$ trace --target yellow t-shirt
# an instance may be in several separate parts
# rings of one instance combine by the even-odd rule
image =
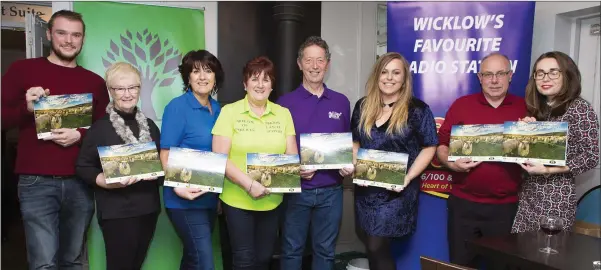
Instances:
[[[286,137],[295,135],[295,131],[292,118],[289,110],[274,103],[268,101],[264,114],[260,117],[250,110],[247,97],[234,103],[224,106],[212,130],[213,135],[224,136],[230,138],[232,143],[228,157],[242,172],[246,172],[247,153],[283,154],[286,150]],[[263,211],[274,210],[282,201],[283,194],[270,194],[260,199],[255,199],[247,193],[247,191],[226,177],[223,190],[220,196],[221,200],[230,206],[246,210]]]

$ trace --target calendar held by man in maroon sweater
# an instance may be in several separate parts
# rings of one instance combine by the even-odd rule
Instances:
[[[108,93],[104,79],[96,74],[79,66],[73,68],[61,66],[50,62],[46,57],[21,60],[12,64],[2,78],[1,87],[1,111],[2,129],[8,129],[18,127],[19,133],[15,174],[24,174],[54,176],[75,176],[75,161],[79,152],[80,144],[86,133],[87,129],[77,129],[81,134],[80,141],[68,147],[63,147],[51,141],[37,140],[34,114],[26,109],[25,92],[32,87],[41,87],[50,91],[50,95],[57,95],[91,93],[93,97],[93,122],[103,116],[109,101]]]

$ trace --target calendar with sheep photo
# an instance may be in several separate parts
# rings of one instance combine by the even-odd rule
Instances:
[[[34,112],[36,128],[37,138],[42,139],[49,137],[52,129],[67,128],[88,128],[92,122],[92,93],[85,94],[57,95],[50,95],[45,97],[41,97],[38,101],[34,103]]]
[[[247,153],[247,165],[246,170],[248,175],[254,180],[259,182],[271,192],[274,193],[301,193],[300,166],[300,159],[298,154],[275,154],[253,153]]]
[[[224,181],[227,159],[227,155],[208,151],[204,151],[192,149],[175,147],[171,147],[169,153],[167,165],[165,169],[165,180],[164,185],[174,187],[186,187],[197,188],[215,193],[222,193]]]
[[[339,169],[352,166],[353,157],[352,150],[352,133],[308,133],[300,135],[300,148],[301,168],[308,170],[333,169]]]
[[[541,163],[545,165],[565,166],[566,160],[568,126],[567,122],[543,122],[505,122],[504,127],[504,137],[503,146],[504,162],[524,163],[528,160]]]
[[[456,125],[452,126],[449,146],[449,152],[448,161],[455,161],[461,158],[469,158],[473,161],[502,161],[503,157],[502,147],[504,124],[475,124],[473,125]]]
[[[151,178],[164,176],[164,172],[159,158],[155,142],[149,142],[147,143],[138,143],[97,147],[106,182],[107,184],[120,182],[130,177],[145,178]]]
[[[369,149],[358,148],[357,161],[353,178],[353,183],[385,188],[390,189],[398,188],[404,186],[404,180],[407,172],[408,154]]]

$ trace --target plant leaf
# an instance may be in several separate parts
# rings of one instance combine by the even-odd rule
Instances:
[[[115,61],[115,57],[114,57],[113,53],[110,52],[112,51],[107,51],[107,54],[108,58],[109,58],[114,61]]]
[[[139,41],[139,42],[143,42],[142,39],[142,35],[138,32],[136,35]]]
[[[165,86],[169,86],[173,83],[174,79],[175,78],[165,78],[167,79],[163,79],[160,84],[159,87]]]
[[[123,45],[124,46],[129,49],[131,50],[132,48],[130,41],[126,39],[126,38],[121,35],[120,38],[121,36],[121,42]]]
[[[146,55],[143,49],[138,46],[138,44],[136,44],[135,47],[135,53],[141,60],[145,62],[146,60]]]
[[[152,40],[151,34],[150,36],[149,34],[146,38],[146,40],[145,44],[148,45]]]
[[[145,29],[143,32],[144,36],[145,35],[148,33],[148,29]]]
[[[161,55],[157,57],[155,61],[155,66],[157,66],[163,63],[164,57],[165,56]]]
[[[166,51],[165,56],[167,57],[171,56],[172,52],[173,52],[173,48],[170,48]]]
[[[150,59],[154,59],[160,53],[161,49],[161,43],[160,39],[157,39],[150,47],[149,51],[150,57]]]
[[[165,66],[163,70],[164,75],[165,74],[177,69],[179,62],[179,56],[174,56],[174,57],[166,61]]]
[[[131,40],[132,39],[132,35],[130,31],[128,30],[126,30],[126,34],[129,39]]]
[[[165,47],[169,44],[169,40],[167,39],[166,39],[163,45]]]
[[[129,51],[124,48],[122,48],[122,54],[125,59],[126,60],[131,64],[135,66],[137,65],[137,62],[134,55]]]
[[[105,68],[108,68],[112,65],[111,62],[108,61],[103,58],[102,57],[102,62]]]
[[[113,40],[111,40],[110,43],[110,47],[113,53],[118,54],[119,54],[119,49],[117,45],[115,44]]]

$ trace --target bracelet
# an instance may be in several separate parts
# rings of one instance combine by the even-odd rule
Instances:
[[[250,185],[248,190],[247,193],[250,193],[253,185],[255,181],[254,180],[250,183],[252,184]]]
[[[545,167],[545,173],[541,174],[546,178],[547,178],[549,177],[551,173],[549,168],[547,167]]]

